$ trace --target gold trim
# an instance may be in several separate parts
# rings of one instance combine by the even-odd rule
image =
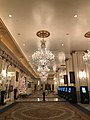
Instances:
[[[41,30],[36,33],[36,34],[38,37],[45,38],[50,36],[50,32],[49,32],[45,30]]]
[[[1,19],[0,20],[0,38],[1,36],[0,40],[0,44],[3,44],[16,58],[28,71],[32,74],[34,78],[37,78],[37,75],[29,64],[25,57],[21,51],[19,47],[16,43],[12,36],[6,27]]]
[[[84,33],[86,34],[84,35],[86,38],[90,38],[90,31],[86,32],[88,33]]]

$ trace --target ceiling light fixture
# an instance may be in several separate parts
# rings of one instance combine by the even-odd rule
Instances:
[[[37,49],[39,50],[35,52],[34,53],[32,56],[33,61],[37,64],[38,68],[37,70],[39,73],[39,77],[40,75],[41,80],[45,81],[47,79],[48,75],[48,73],[50,70],[48,67],[50,63],[54,58],[54,54],[49,50],[47,48],[45,43],[47,42],[43,39],[49,37],[50,35],[51,34],[47,31],[45,30],[41,30],[37,32],[36,35],[41,38],[42,38],[41,43],[41,48]]]
[[[63,42],[62,45],[63,46],[64,46]]]
[[[25,46],[25,43],[23,43],[23,46]]]
[[[74,14],[74,18],[77,18],[79,16],[75,15]]]
[[[12,18],[12,16],[13,15],[9,14],[9,17]]]

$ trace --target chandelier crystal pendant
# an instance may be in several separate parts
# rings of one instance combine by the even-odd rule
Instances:
[[[90,50],[87,50],[87,52],[84,52],[83,59],[83,60],[86,64],[90,64]]]
[[[38,66],[38,67],[37,71],[40,72],[44,72],[42,71],[46,72],[49,72],[50,70],[47,66],[41,67],[43,66]]]
[[[83,59],[84,63],[90,65],[90,50],[86,50],[88,51],[84,52]],[[84,36],[86,38],[90,38],[90,31],[89,31],[85,33]],[[90,44],[90,41],[89,42]]]
[[[33,61],[37,64],[38,68],[37,70],[39,73],[39,75],[42,81],[43,79],[45,81],[47,79],[48,75],[48,72],[51,70],[47,67],[49,66],[51,61],[54,59],[54,55],[51,51],[46,48],[46,43],[45,45],[46,41],[43,39],[49,37],[50,35],[50,33],[49,32],[45,30],[40,30],[42,31],[39,31],[35,34],[39,37],[42,38],[41,43],[41,48],[40,48],[35,52],[34,53],[32,56]]]

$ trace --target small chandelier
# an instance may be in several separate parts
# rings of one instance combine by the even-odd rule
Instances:
[[[87,52],[84,52],[83,59],[83,60],[86,64],[90,64],[90,50],[87,50]]]
[[[49,32],[45,30],[40,30],[42,31],[39,31],[35,34],[39,37],[42,38],[41,43],[41,47],[35,52],[34,53],[32,56],[33,61],[37,64],[38,68],[37,70],[39,73],[39,75],[42,81],[43,79],[45,81],[47,79],[48,75],[48,73],[50,70],[48,67],[50,63],[54,58],[54,54],[49,50],[46,48],[46,43],[45,45],[46,41],[43,39],[49,37],[50,35],[50,33]]]

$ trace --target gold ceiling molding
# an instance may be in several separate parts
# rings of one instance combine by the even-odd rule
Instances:
[[[89,31],[84,34],[84,35],[86,38],[90,38],[90,31]]]
[[[19,47],[16,43],[12,36],[6,27],[1,19],[0,20],[0,44],[4,44],[4,46],[8,48],[10,51],[22,65],[36,78],[37,78],[37,75],[29,64],[25,57],[21,51]]]

